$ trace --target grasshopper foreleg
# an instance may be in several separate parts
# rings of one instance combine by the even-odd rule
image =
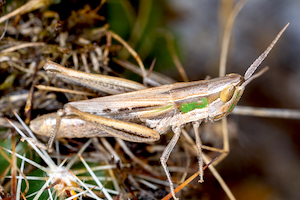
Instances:
[[[199,159],[198,157],[199,161],[198,160],[199,164],[199,174],[200,178],[199,182],[201,183],[204,182],[203,175],[203,165],[202,148],[202,143],[200,137],[199,131],[199,127],[201,123],[201,121],[195,121],[197,122],[193,122],[193,127],[195,135],[197,148],[198,149]]]
[[[174,135],[163,152],[161,158],[160,156],[160,161],[163,168],[167,177],[168,181],[170,185],[171,192],[174,199],[176,200],[179,198],[176,198],[174,188],[173,182],[172,182],[170,173],[167,167],[167,161],[170,155],[170,154],[174,148],[180,136],[181,132],[181,127],[172,127],[172,129],[174,133]]]

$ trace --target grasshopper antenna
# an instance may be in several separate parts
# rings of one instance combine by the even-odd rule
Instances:
[[[283,33],[289,25],[289,22],[278,34],[276,37],[265,51],[256,59],[248,69],[245,74],[244,77],[245,81],[243,85],[245,86],[246,85],[252,80],[258,76],[252,76],[255,71],[261,63],[267,56],[279,39]],[[266,71],[265,68],[264,71]],[[252,79],[249,79],[250,78]]]

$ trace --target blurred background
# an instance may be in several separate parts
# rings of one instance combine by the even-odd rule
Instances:
[[[205,0],[191,1],[169,0],[157,1],[147,0],[135,1],[119,0],[107,0],[97,14],[105,17],[105,22],[100,21],[90,24],[91,28],[101,26],[105,23],[109,23],[109,29],[114,31],[130,44],[141,57],[147,69],[155,57],[156,59],[154,70],[166,75],[178,81],[183,81],[174,63],[174,51],[185,69],[189,81],[203,79],[208,75],[213,78],[218,76],[222,38],[228,17],[238,1],[226,0]],[[282,28],[289,22],[290,25],[260,67],[270,66],[268,71],[248,85],[238,105],[258,107],[296,109],[300,110],[300,0],[248,0],[236,18],[232,33],[229,50],[226,73],[236,73],[243,74],[252,63],[268,46]],[[299,133],[300,127],[299,120],[232,115],[229,115],[230,152],[227,158],[216,167],[237,199],[293,200],[300,199],[300,137]],[[229,199],[226,195],[214,177],[206,170],[203,184],[198,184],[196,179],[177,196],[183,199]],[[72,10],[78,10],[88,3],[93,9],[100,5],[98,1],[65,0],[49,6],[49,9],[58,12],[61,20],[65,20],[71,14]],[[206,144],[214,144],[222,148],[222,139],[218,132],[216,137],[210,136],[218,123],[201,125],[202,140]],[[117,56],[135,62],[123,49]],[[79,25],[69,29],[70,34],[81,30]],[[197,169],[197,158],[194,157],[191,162],[195,170]],[[88,26],[87,23],[81,26]],[[162,140],[161,145],[166,141]]]

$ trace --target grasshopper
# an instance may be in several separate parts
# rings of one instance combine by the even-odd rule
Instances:
[[[31,129],[36,133],[42,135],[50,136],[52,141],[56,135],[57,138],[68,137],[68,138],[79,137],[93,137],[97,136],[102,137],[111,136],[134,142],[152,142],[160,139],[160,135],[172,130],[174,135],[163,152],[160,160],[167,177],[173,197],[176,199],[174,188],[169,171],[167,167],[167,161],[181,134],[182,128],[188,123],[192,123],[195,134],[199,157],[200,182],[203,182],[203,163],[201,147],[201,142],[198,128],[202,121],[216,121],[226,116],[232,111],[244,92],[246,85],[266,71],[268,68],[266,67],[259,72],[254,74],[257,68],[266,57],[287,27],[288,23],[279,33],[269,46],[253,63],[247,70],[244,76],[232,73],[223,77],[219,77],[208,80],[202,80],[198,81],[177,83],[109,96],[67,103],[64,108],[56,113],[41,116],[33,120],[30,125]],[[52,64],[48,62],[45,66],[53,74],[59,74],[59,70],[49,67]]]

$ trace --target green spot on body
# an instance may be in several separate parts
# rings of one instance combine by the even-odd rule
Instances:
[[[192,110],[196,109],[200,109],[204,108],[208,105],[208,101],[207,98],[200,98],[200,99],[197,103],[196,101],[189,103],[184,103],[179,107],[181,108],[179,108],[181,112],[186,113],[187,113]]]

